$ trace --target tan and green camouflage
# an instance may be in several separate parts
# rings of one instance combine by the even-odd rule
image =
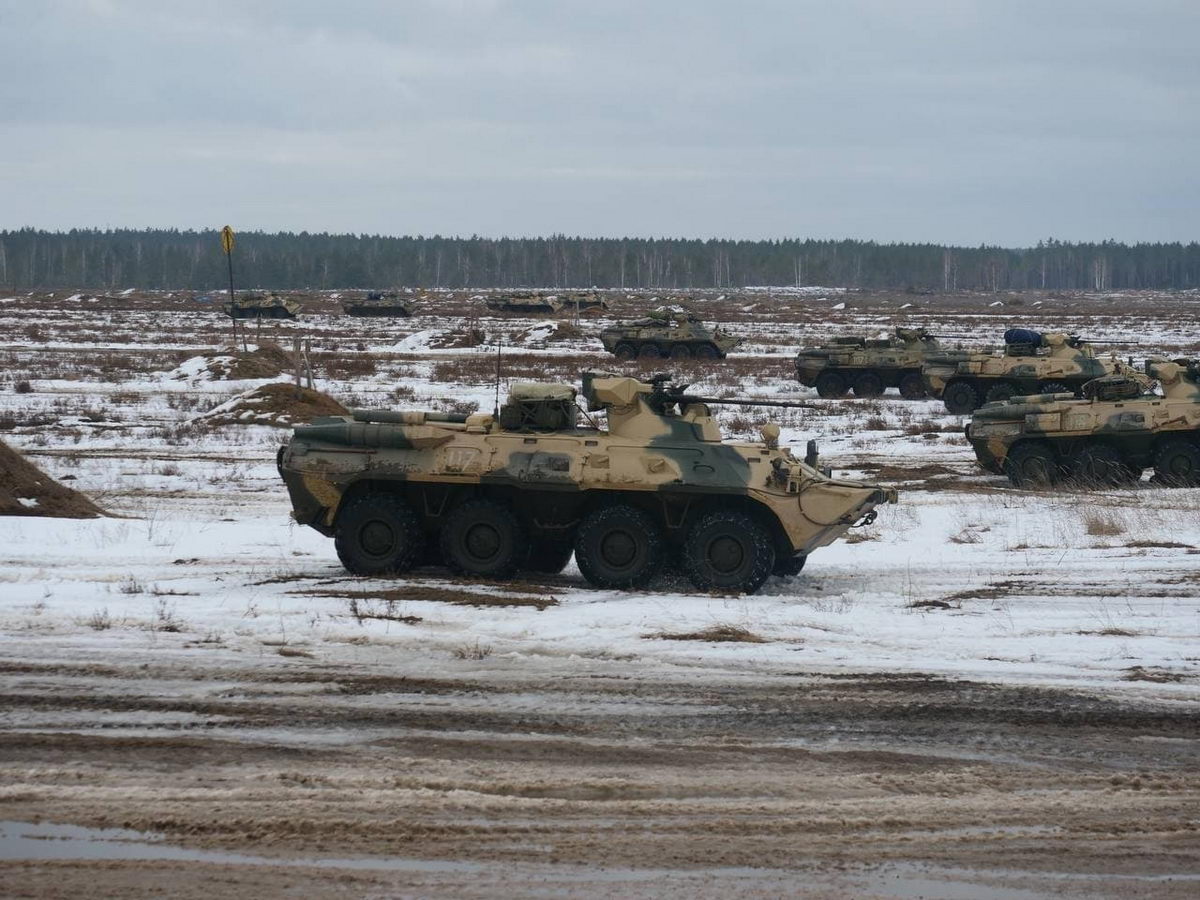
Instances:
[[[1115,486],[1138,480],[1146,468],[1154,467],[1156,482],[1174,486],[1200,486],[1200,362],[1153,359],[1147,365],[1147,376],[1113,375],[1097,379],[1084,387],[1085,399],[1076,399],[1070,394],[1024,396],[987,404],[976,411],[966,433],[981,466],[988,471],[1006,475],[1018,487],[1044,487],[1065,479],[1084,486]],[[1153,378],[1160,384],[1162,395],[1150,392]]]
[[[369,292],[364,298],[344,299],[340,303],[344,314],[353,316],[390,317],[410,317],[413,313],[413,305],[411,301],[395,291],[391,292]]]
[[[284,298],[274,293],[249,293],[237,298],[232,302],[225,302],[222,307],[225,313],[233,318],[295,318],[302,308],[298,302]]]
[[[570,385],[515,384],[497,415],[365,410],[296,427],[291,441],[279,450],[278,467],[290,493],[295,520],[335,539],[336,551],[349,572],[367,575],[401,574],[415,566],[440,560],[457,572],[480,578],[503,578],[521,570],[560,572],[574,552],[581,573],[595,586],[617,589],[642,588],[672,561],[702,590],[752,593],[771,575],[797,574],[811,552],[832,542],[852,527],[874,520],[876,506],[897,500],[895,490],[833,478],[819,467],[814,442],[803,460],[778,445],[779,427],[766,424],[760,442],[725,442],[707,404],[678,390],[605,373],[584,373],[585,414],[576,407],[576,390]]]
[[[527,314],[556,314],[564,309],[564,302],[556,295],[530,291],[518,291],[510,293],[488,296],[485,301],[488,309],[494,312]]]
[[[627,325],[618,325],[605,329],[600,335],[603,348],[620,359],[628,360],[636,358],[655,359],[667,357],[679,360],[725,358],[729,352],[741,344],[741,339],[722,331],[719,327],[708,327],[690,313],[657,309],[646,316]]]
[[[1008,344],[1003,355],[983,353],[944,356],[931,354],[922,370],[923,385],[929,395],[942,399],[949,412],[960,415],[968,414],[986,402],[1002,401],[1017,395],[1068,393],[1078,397],[1084,384],[1096,378],[1113,374],[1136,374],[1132,367],[1113,356],[1100,358],[1089,343],[1063,333],[1041,334],[1039,345]]]
[[[934,337],[922,329],[897,328],[893,338],[869,339],[862,337],[845,337],[836,339],[830,344],[800,350],[795,361],[797,377],[801,384],[816,388],[819,396],[830,399],[842,397],[852,388],[856,397],[878,397],[890,387],[896,387],[905,399],[920,399],[926,395],[920,371],[929,355],[936,353],[946,354]]]

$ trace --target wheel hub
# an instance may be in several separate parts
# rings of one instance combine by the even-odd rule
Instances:
[[[729,535],[722,535],[710,542],[707,552],[707,558],[710,565],[718,571],[724,574],[736,571],[742,564],[745,558],[745,551],[740,541]]]
[[[486,523],[478,523],[473,525],[467,530],[464,541],[465,547],[469,555],[477,559],[486,560],[496,555],[500,548],[501,541],[499,532],[492,526]]]
[[[371,556],[380,557],[387,555],[393,547],[395,542],[395,534],[391,526],[383,520],[373,520],[364,524],[360,533],[360,542],[364,551]]]
[[[637,543],[633,536],[624,530],[613,530],[604,535],[601,541],[600,554],[606,564],[615,568],[623,568],[627,566],[634,560],[637,550]]]

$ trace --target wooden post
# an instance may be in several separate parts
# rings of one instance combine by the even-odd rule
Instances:
[[[294,339],[293,354],[294,368],[295,386],[299,389],[301,386],[301,339],[298,334]]]

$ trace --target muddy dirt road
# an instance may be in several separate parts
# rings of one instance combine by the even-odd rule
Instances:
[[[136,844],[113,843],[86,855],[87,840],[40,842],[62,858],[0,862],[0,892],[5,896],[135,896],[161,891],[185,897],[288,895],[749,896],[1194,896],[1200,865],[1200,711],[1180,701],[1124,700],[1042,688],[999,687],[916,676],[741,676],[645,677],[620,662],[588,662],[530,678],[485,661],[464,680],[424,679],[417,666],[365,657],[338,667],[301,658],[249,662],[217,649],[183,663],[167,652],[149,663],[6,655],[0,668],[4,728],[0,736],[0,813],[11,839],[32,821],[151,832],[166,846],[188,849],[164,860]]]

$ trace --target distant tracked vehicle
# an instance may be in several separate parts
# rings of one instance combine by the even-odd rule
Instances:
[[[1118,486],[1136,481],[1147,467],[1154,466],[1156,482],[1174,486],[1200,486],[1200,361],[1154,359],[1147,363],[1147,376],[1108,375],[1086,384],[1083,399],[1075,399],[1069,394],[1023,396],[988,404],[976,411],[966,433],[982,468],[1006,476],[1017,487],[1045,487],[1066,479],[1083,486]],[[1152,378],[1162,386],[1163,396],[1147,392]]]
[[[530,291],[519,291],[504,295],[488,297],[485,302],[488,309],[494,312],[529,314],[555,314],[563,310],[565,304],[555,295],[548,295]]]
[[[339,558],[352,574],[392,575],[437,558],[460,574],[485,579],[506,578],[518,571],[559,572],[574,554],[582,575],[597,588],[632,589],[647,586],[672,558],[699,590],[754,593],[771,574],[796,574],[813,551],[834,541],[849,528],[875,519],[877,505],[896,501],[895,491],[864,483],[834,479],[819,467],[814,442],[803,460],[778,445],[779,426],[764,425],[762,442],[725,443],[707,404],[733,402],[696,397],[658,377],[649,382],[603,373],[584,373],[584,391],[589,413],[606,412],[607,428],[580,427],[575,388],[561,384],[515,384],[498,415],[362,410],[296,427],[292,440],[278,452],[278,469],[290,492],[295,520],[333,538]],[[797,404],[739,401],[743,405],[781,406]]]

